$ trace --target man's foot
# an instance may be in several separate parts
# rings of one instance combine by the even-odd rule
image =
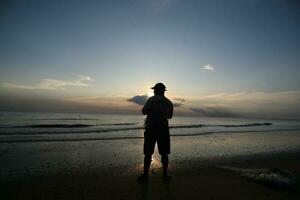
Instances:
[[[170,181],[172,177],[169,175],[163,175],[163,180],[166,181]]]
[[[147,182],[148,180],[148,175],[144,174],[142,174],[138,176],[137,180],[140,182]]]

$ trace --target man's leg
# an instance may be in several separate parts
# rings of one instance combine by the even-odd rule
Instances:
[[[142,181],[147,180],[150,166],[151,164],[152,158],[152,154],[153,154],[156,141],[156,138],[151,135],[154,135],[150,133],[153,133],[148,129],[146,129],[144,135],[144,143],[143,152],[145,156],[144,157],[144,171],[142,175],[140,175],[138,179]]]
[[[158,149],[161,156],[161,160],[163,168],[163,178],[167,180],[171,179],[170,178],[170,176],[168,174],[168,169],[169,159],[168,154],[170,154],[170,141],[169,130],[167,129],[162,129],[160,133],[161,133],[160,137],[159,137],[157,142],[158,144]]]
[[[144,159],[144,176],[148,176],[149,169],[151,164],[152,159],[152,155],[150,154],[145,154]]]
[[[148,176],[149,170],[151,164],[152,154],[145,154],[144,159],[144,170],[143,175],[142,173],[139,177],[138,175],[138,181],[144,182],[148,180]]]
[[[168,177],[168,167],[169,159],[167,154],[163,154],[162,156],[161,154],[161,160],[163,168],[163,175],[164,177]]]

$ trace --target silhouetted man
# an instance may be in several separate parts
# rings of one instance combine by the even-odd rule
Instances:
[[[144,149],[143,149],[145,157],[144,158],[144,172],[140,177],[139,175],[139,180],[147,180],[148,176],[149,169],[151,164],[152,155],[154,152],[155,144],[157,143],[159,153],[161,156],[161,160],[163,167],[163,179],[168,180],[171,178],[168,174],[168,154],[170,154],[170,139],[168,123],[168,119],[171,119],[173,115],[173,104],[169,99],[164,96],[166,89],[165,85],[161,83],[158,83],[150,89],[154,89],[154,96],[150,97],[147,101],[142,110],[142,113],[147,116],[145,123],[144,142]]]

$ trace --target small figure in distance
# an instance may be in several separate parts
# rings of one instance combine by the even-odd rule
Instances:
[[[151,164],[152,159],[152,155],[154,152],[155,144],[157,143],[159,153],[161,156],[161,160],[163,168],[163,180],[170,180],[171,177],[168,174],[168,165],[169,161],[168,154],[170,154],[170,136],[169,132],[168,119],[171,119],[173,115],[173,104],[169,99],[164,96],[166,89],[165,85],[162,83],[158,83],[150,89],[154,89],[154,96],[150,97],[145,104],[142,110],[143,115],[147,115],[145,123],[144,140],[143,153],[144,151],[144,172],[138,178],[139,181],[146,181],[148,178],[149,169]]]

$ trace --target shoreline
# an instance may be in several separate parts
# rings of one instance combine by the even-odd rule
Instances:
[[[117,140],[61,142],[12,143],[2,144],[0,148],[0,161],[1,165],[0,178],[0,185],[3,199],[111,199],[182,199],[186,198],[197,199],[299,199],[300,161],[300,136],[298,132],[254,133],[242,133],[206,135],[191,137],[172,137],[172,142],[169,169],[173,179],[169,182],[164,182],[161,178],[161,165],[159,156],[156,149],[150,171],[150,176],[148,184],[141,184],[136,181],[137,176],[141,173],[143,168],[142,139],[134,140]],[[250,179],[246,177],[244,171],[254,170],[255,173],[265,169],[275,173],[288,171],[296,182],[292,188],[282,187],[275,188]]]
[[[9,140],[2,139],[0,140],[0,144],[2,143],[4,144],[15,143],[19,143],[50,142],[66,142],[87,141],[103,141],[108,140],[106,141],[121,140],[137,140],[145,138],[142,136],[124,136],[122,137],[109,137],[95,138],[91,137],[85,138],[74,138],[46,139],[7,139]],[[237,133],[262,133],[275,132],[273,133],[280,132],[296,132],[296,131],[300,132],[300,129],[273,129],[269,130],[242,130],[232,131],[234,130],[226,131],[204,131],[200,133],[184,134],[174,134],[170,135],[171,139],[173,137],[193,137],[209,135],[216,134]],[[43,133],[45,134],[37,133],[27,133],[29,134],[13,135],[14,136],[25,136],[29,135],[30,136],[44,135],[54,134],[52,133]],[[67,133],[70,134],[79,134],[83,132],[70,132],[72,133]],[[97,131],[94,131],[90,133],[97,133]],[[5,136],[10,134],[0,134]],[[86,132],[87,135],[90,132]],[[123,131],[125,130],[121,130],[119,131]]]
[[[154,199],[152,198],[167,199],[199,198],[206,199],[298,199],[300,196],[300,188],[298,182],[300,178],[300,160],[299,162],[300,151],[294,152],[284,152],[246,156],[238,156],[221,159],[221,158],[208,161],[196,159],[192,160],[175,162],[170,162],[170,171],[172,178],[171,182],[166,182],[161,179],[161,172],[160,163],[156,160],[152,165],[150,171],[149,182],[140,184],[136,180],[137,176],[142,170],[142,165],[132,166],[107,166],[91,168],[81,168],[70,170],[61,171],[51,174],[28,176],[7,181],[1,180],[1,187],[4,192],[2,195],[6,199]],[[219,165],[226,166],[248,168],[277,168],[290,171],[297,180],[296,188],[291,189],[271,187],[248,180],[237,173],[216,168]]]

